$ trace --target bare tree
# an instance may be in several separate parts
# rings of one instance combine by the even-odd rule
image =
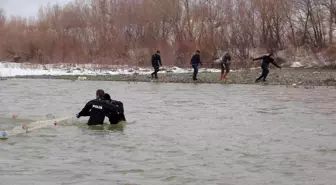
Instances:
[[[65,5],[48,5],[40,8],[38,18],[33,20],[17,17],[8,18],[0,9],[0,59],[2,60],[19,56],[24,61],[43,63],[65,62],[70,63],[126,64],[135,65],[150,65],[150,55],[157,49],[161,50],[165,64],[183,66],[187,66],[191,56],[197,48],[202,51],[202,61],[210,62],[221,55],[223,51],[230,51],[241,65],[245,65],[244,61],[250,56],[251,49],[275,51],[291,48],[299,48],[303,47],[318,51],[332,44],[334,40],[336,16],[335,0],[140,0],[75,0]]]

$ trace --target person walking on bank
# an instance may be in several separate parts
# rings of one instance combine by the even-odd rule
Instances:
[[[193,69],[194,69],[193,76],[193,80],[195,81],[197,80],[197,76],[199,67],[199,65],[203,66],[202,65],[200,58],[200,52],[198,49],[195,54],[192,57],[190,63]]]
[[[151,59],[152,61],[152,67],[154,68],[154,72],[151,75],[152,79],[153,78],[155,77],[157,80],[158,78],[157,73],[158,73],[160,69],[160,65],[162,67],[161,57],[160,55],[160,51],[157,51],[154,55],[153,54]]]
[[[280,69],[282,68],[276,63],[274,58],[272,57],[273,55],[271,52],[270,54],[262,56],[258,58],[253,59],[253,61],[260,60],[262,60],[261,69],[262,69],[262,73],[260,77],[255,80],[256,83],[258,83],[262,78],[264,83],[265,81],[266,83],[266,79],[269,73],[269,71],[268,67],[271,62],[272,64]]]
[[[225,80],[225,79],[227,75],[230,71],[230,67],[231,57],[229,54],[230,53],[226,53],[223,57],[221,63],[221,75],[220,80]]]

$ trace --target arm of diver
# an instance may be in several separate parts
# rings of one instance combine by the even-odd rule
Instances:
[[[89,113],[92,107],[92,105],[90,102],[86,104],[84,108],[83,108],[81,112],[78,113],[78,116],[82,117],[83,115],[83,117],[88,116],[91,114]]]

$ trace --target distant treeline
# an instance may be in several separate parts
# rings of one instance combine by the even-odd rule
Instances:
[[[215,59],[225,51],[229,51],[237,62],[243,64],[250,57],[251,51],[260,50],[267,52],[283,50],[294,50],[301,47],[313,52],[318,52],[331,46],[334,40],[336,20],[336,5],[335,0],[77,0],[65,5],[49,5],[40,8],[38,17],[33,20],[20,17],[6,17],[4,12],[0,10],[0,60],[28,61],[38,63],[55,63],[59,62],[72,63],[125,64],[134,65],[150,65],[150,55],[160,49],[164,65],[186,66],[189,62],[191,56],[197,49],[201,51],[202,60],[206,63]]]

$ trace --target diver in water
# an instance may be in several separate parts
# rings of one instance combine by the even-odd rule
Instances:
[[[225,80],[225,79],[227,75],[230,71],[230,67],[231,57],[229,54],[230,53],[227,53],[223,56],[221,64],[221,76],[220,80]],[[225,75],[224,73],[225,71]]]
[[[154,72],[151,75],[152,79],[153,78],[155,77],[157,80],[158,78],[157,74],[160,70],[160,66],[162,67],[161,57],[160,55],[160,51],[157,51],[154,55],[153,54],[151,59],[152,61],[152,67],[154,68]]]
[[[106,115],[106,112],[113,112],[113,109],[116,113],[119,109],[119,108],[115,106],[113,106],[109,104],[103,99],[104,97],[105,92],[102,90],[100,89],[96,91],[96,99],[89,101],[82,110],[82,111],[77,114],[76,117],[78,118],[83,117],[90,116],[89,120],[88,121],[88,125],[100,125],[104,124],[104,120]]]
[[[106,116],[108,117],[111,124],[117,124],[121,121],[126,121],[125,115],[124,114],[124,110],[123,103],[119,101],[113,100],[111,98],[109,94],[107,93],[105,93],[104,96],[104,100],[108,102],[111,107],[107,109]],[[119,108],[118,109],[116,112],[115,110],[115,106]]]
[[[194,69],[193,76],[193,80],[195,81],[197,80],[197,76],[199,67],[199,65],[203,66],[202,65],[200,57],[200,52],[198,49],[195,54],[192,57],[190,63],[193,69]]]
[[[272,64],[280,69],[282,68],[277,64],[272,56],[274,55],[271,53],[267,55],[264,55],[264,56],[254,59],[253,60],[253,61],[260,60],[262,60],[261,69],[262,69],[262,73],[260,77],[255,80],[256,83],[258,83],[262,78],[265,83],[267,77],[269,73],[269,71],[268,67],[271,62]]]

